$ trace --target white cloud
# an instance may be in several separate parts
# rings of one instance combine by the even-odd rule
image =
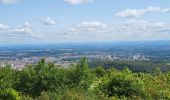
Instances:
[[[145,13],[145,11],[143,10],[131,9],[127,9],[118,13],[116,13],[116,16],[125,17],[139,17]]]
[[[170,12],[170,8],[166,8],[162,10],[162,12],[167,13],[169,13]]]
[[[162,12],[162,10],[164,10],[159,7],[149,6],[151,7],[149,7],[143,10],[145,10],[145,12]]]
[[[32,27],[32,23],[31,25],[30,23],[26,21],[23,25],[19,25],[17,28],[9,29],[9,32],[17,34],[29,34],[33,33]]]
[[[35,38],[39,38],[43,39],[45,37],[39,32],[37,32],[33,30],[33,25],[31,23],[27,22],[26,21],[23,25],[19,25],[19,27],[11,30],[11,33],[16,34],[26,34],[30,36]]]
[[[170,23],[158,22],[153,22],[142,20],[133,20],[135,19],[131,20],[117,24],[110,26],[107,25],[102,22],[98,21],[85,21],[70,28],[62,30],[63,31],[54,32],[51,34],[46,34],[46,39],[47,41],[56,42],[80,42],[85,41],[83,42],[100,41],[105,41],[128,40],[149,40],[166,39],[170,39]]]
[[[156,30],[164,28],[168,28],[169,25],[165,23],[161,22],[150,22],[143,20],[137,20],[131,19],[133,20],[130,20],[126,22],[125,23],[125,27],[129,28],[135,30],[133,29],[140,30]]]
[[[46,25],[56,25],[56,21],[50,18],[50,17],[46,17],[48,18],[43,19],[43,23]]]
[[[33,25],[28,22],[26,22],[22,25],[17,26],[19,27],[13,28],[9,28],[5,30],[0,30],[0,41],[12,41],[16,42],[19,41],[20,43],[23,42],[37,41],[42,42],[87,42],[102,41],[106,41],[125,40],[147,40],[166,39],[170,39],[170,23],[158,22],[152,22],[144,20],[137,20],[133,19],[118,24],[114,24],[111,26],[107,25],[104,23],[100,21],[84,21],[76,25],[69,28],[50,32],[48,31],[44,31],[40,32],[40,30],[38,31]]]
[[[70,4],[75,5],[80,4],[93,2],[95,0],[66,0],[64,1]]]
[[[31,28],[32,26],[32,24],[26,21],[23,25],[20,26],[22,27]]]
[[[20,25],[17,27],[21,29],[26,28],[30,28],[30,30],[33,26],[31,23],[26,21],[23,25]]]
[[[119,38],[122,39],[123,37],[126,41],[128,39],[131,40],[155,40],[159,39],[163,40],[170,39],[169,36],[170,38],[170,23],[158,22],[153,22],[142,20],[136,20],[132,19],[132,20],[127,21],[121,24],[116,25],[114,30],[114,32],[119,33],[117,34],[121,34]]]
[[[9,4],[16,3],[20,1],[21,0],[0,0],[0,3]]]
[[[107,25],[99,21],[85,21],[81,23],[70,29],[73,31],[78,32],[93,32],[96,31],[94,32],[101,31],[101,32],[104,31],[107,27]]]
[[[122,17],[140,17],[146,13],[166,13],[170,12],[170,8],[163,8],[151,6],[149,7],[148,7],[144,9],[126,9],[122,11],[115,14],[115,16]]]
[[[10,26],[2,24],[0,24],[0,30],[6,30],[10,28]]]
[[[48,31],[48,35],[47,33],[46,36],[47,41],[56,42],[78,42],[89,41],[87,42],[94,41],[99,41],[105,38],[109,38],[107,34],[107,33],[111,33],[108,31],[110,31],[108,26],[104,23],[100,21],[84,21],[76,25],[69,27],[71,28],[64,29],[60,31],[55,32],[51,32],[51,35]]]
[[[10,31],[13,33],[20,34],[28,34],[33,32],[31,28],[17,28]]]
[[[19,41],[23,40],[22,41],[34,39],[36,40],[39,39],[43,40],[44,36],[41,34],[39,33],[41,32],[37,32],[32,29],[32,24],[28,23],[30,22],[26,22],[22,25],[17,26],[19,27],[14,28],[8,27],[10,26],[0,24],[0,27],[3,29],[0,29],[0,40],[3,39],[3,41]]]

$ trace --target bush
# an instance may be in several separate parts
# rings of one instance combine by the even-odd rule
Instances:
[[[112,68],[106,70],[101,67],[91,69],[88,65],[86,58],[82,58],[80,62],[76,65],[71,66],[68,68],[64,68],[55,66],[54,63],[45,63],[45,61],[43,58],[38,64],[30,65],[23,69],[19,71],[13,69],[9,67],[0,68],[0,100],[34,100],[32,99],[41,100],[89,100],[106,100],[111,99],[109,100],[114,100],[123,99],[121,100],[130,99],[170,99],[170,73],[163,73],[158,70],[154,73],[135,73],[131,71],[127,68],[122,71]],[[20,92],[22,95],[24,96],[20,96]]]
[[[3,91],[0,91],[0,100],[20,100],[20,96],[19,92],[15,91],[17,90],[11,89],[7,89]]]
[[[144,85],[142,80],[140,78],[134,77],[134,75],[128,70],[123,71],[125,72],[120,72],[114,73],[114,75],[110,77],[109,76],[104,78],[103,79],[101,84],[100,82],[98,89],[99,87],[99,91],[101,91],[105,96],[110,97],[118,96],[120,98],[124,96],[128,98],[135,98],[137,97],[144,98],[145,96],[143,85]]]
[[[21,96],[20,100],[32,100],[34,99],[29,96]]]
[[[47,92],[41,92],[40,96],[38,96],[36,100],[50,100],[50,97]]]
[[[16,75],[17,71],[8,66],[4,67],[0,67],[0,90],[4,90],[10,88],[12,88],[17,81],[18,80],[17,77],[17,73]]]
[[[96,77],[100,78],[104,76],[105,74],[105,69],[102,67],[98,67],[94,69],[94,73]]]

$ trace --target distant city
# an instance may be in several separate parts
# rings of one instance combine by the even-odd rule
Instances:
[[[9,65],[13,68],[16,69],[21,69],[30,64],[36,64],[40,59],[45,58],[47,63],[48,62],[53,62],[57,65],[59,65],[67,67],[68,65],[77,63],[81,58],[82,57],[87,57],[89,61],[90,62],[94,60],[100,60],[121,61],[151,61],[149,60],[156,61],[170,61],[170,52],[169,54],[170,46],[170,42],[168,41],[156,41],[152,42],[148,42],[150,43],[144,42],[133,42],[123,43],[125,42],[117,43],[94,43],[74,44],[53,44],[39,45],[38,47],[35,45],[19,45],[11,46],[13,45],[5,46],[0,46],[0,66],[4,66]]]

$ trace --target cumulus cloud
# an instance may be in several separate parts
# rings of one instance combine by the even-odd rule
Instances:
[[[133,29],[142,30],[156,30],[166,28],[170,28],[168,24],[161,22],[150,22],[143,20],[137,20],[131,19],[133,20],[130,20],[126,22],[125,23],[125,27]]]
[[[170,12],[170,8],[166,8],[162,10],[162,12],[167,13],[169,13]]]
[[[53,34],[48,34],[46,35],[47,39],[47,41],[51,41],[56,42],[56,40],[62,42],[64,41],[62,40],[69,42],[80,42],[84,41],[88,42],[93,41],[105,41],[126,40],[147,40],[166,39],[170,39],[170,33],[169,35],[170,29],[170,23],[158,22],[152,22],[144,20],[137,20],[133,19],[120,23],[114,24],[111,26],[109,26],[102,22],[98,21],[85,21],[70,28],[63,30],[59,32],[53,32]]]
[[[139,17],[145,14],[146,13],[166,13],[170,12],[170,8],[163,8],[151,6],[149,7],[148,7],[144,9],[126,9],[122,11],[115,14],[116,16],[121,17]]]
[[[52,19],[49,17],[48,17],[44,19],[43,20],[44,25],[56,25],[56,21]]]
[[[0,3],[9,4],[11,4],[19,2],[21,0],[0,0]]]
[[[45,38],[44,35],[43,36],[40,32],[33,30],[33,25],[31,23],[27,22],[26,21],[23,25],[19,25],[19,27],[17,28],[12,29],[11,32],[11,33],[16,34],[25,34],[32,37],[33,38],[37,38],[44,39]]]
[[[101,32],[107,28],[107,25],[99,21],[85,21],[81,23],[70,29],[75,32],[91,32],[96,31],[94,32],[100,31],[101,31]]]
[[[6,30],[10,28],[10,26],[2,24],[0,24],[0,30]]]
[[[41,33],[34,30],[33,31],[32,24],[28,23],[30,22],[26,22],[22,25],[18,25],[18,27],[15,27],[13,28],[7,25],[0,24],[0,41],[5,42],[11,41],[15,42],[19,41],[22,42],[35,41],[41,39],[39,40],[43,40],[44,39],[44,35],[41,34]]]
[[[145,13],[145,11],[143,10],[131,9],[127,9],[118,13],[116,13],[116,16],[123,17],[139,17]]]
[[[17,26],[19,27],[9,29],[8,32],[15,34],[32,34],[33,33],[32,24],[28,22],[26,22],[22,25]]]
[[[166,39],[170,39],[170,23],[160,22],[153,22],[144,20],[140,20],[132,19],[127,21],[111,25],[111,26],[104,23],[100,21],[84,21],[78,24],[65,29],[54,31],[51,32],[47,31],[40,32],[35,29],[31,23],[27,22],[26,22],[22,25],[17,26],[19,27],[13,28],[9,28],[5,30],[0,30],[0,41],[14,41],[27,42],[32,41],[49,42],[80,42],[105,41],[124,40],[147,40]]]
[[[33,25],[30,23],[26,21],[23,25],[19,26],[22,27],[31,28]]]
[[[49,34],[49,31],[48,34],[46,34],[47,41],[58,42],[78,42],[89,41],[87,42],[92,41],[97,41],[102,39],[103,37],[103,39],[108,36],[107,35],[106,33],[110,30],[109,29],[108,25],[107,25],[104,23],[100,21],[84,21],[80,23],[72,26],[66,29],[61,30],[56,32],[53,32]]]
[[[64,1],[70,4],[75,5],[76,5],[80,4],[93,2],[95,0],[66,0]]]
[[[27,27],[23,28],[25,27],[21,28],[16,28],[12,30],[11,29],[11,33],[12,33],[21,34],[19,33],[24,34],[29,34],[33,32],[31,28],[25,28]]]
[[[130,40],[151,40],[162,39],[160,40],[166,39],[170,39],[169,36],[170,36],[169,31],[170,33],[170,23],[158,22],[154,22],[143,20],[135,20],[133,19],[122,23],[115,26],[114,32],[118,32],[116,33],[121,34],[119,38],[124,38],[125,40],[129,39]]]

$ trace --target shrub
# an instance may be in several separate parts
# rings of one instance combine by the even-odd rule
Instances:
[[[98,89],[99,87],[99,91],[101,91],[105,96],[110,97],[118,96],[120,99],[123,95],[124,96],[128,98],[134,98],[139,97],[144,98],[145,96],[143,85],[144,85],[142,80],[141,79],[134,76],[130,71],[126,70],[122,72],[120,72],[114,73],[114,75],[110,77],[107,77],[103,78],[102,83],[100,83]]]
[[[19,92],[15,91],[17,90],[11,89],[7,89],[5,90],[0,92],[0,100],[20,100],[20,96]]]

